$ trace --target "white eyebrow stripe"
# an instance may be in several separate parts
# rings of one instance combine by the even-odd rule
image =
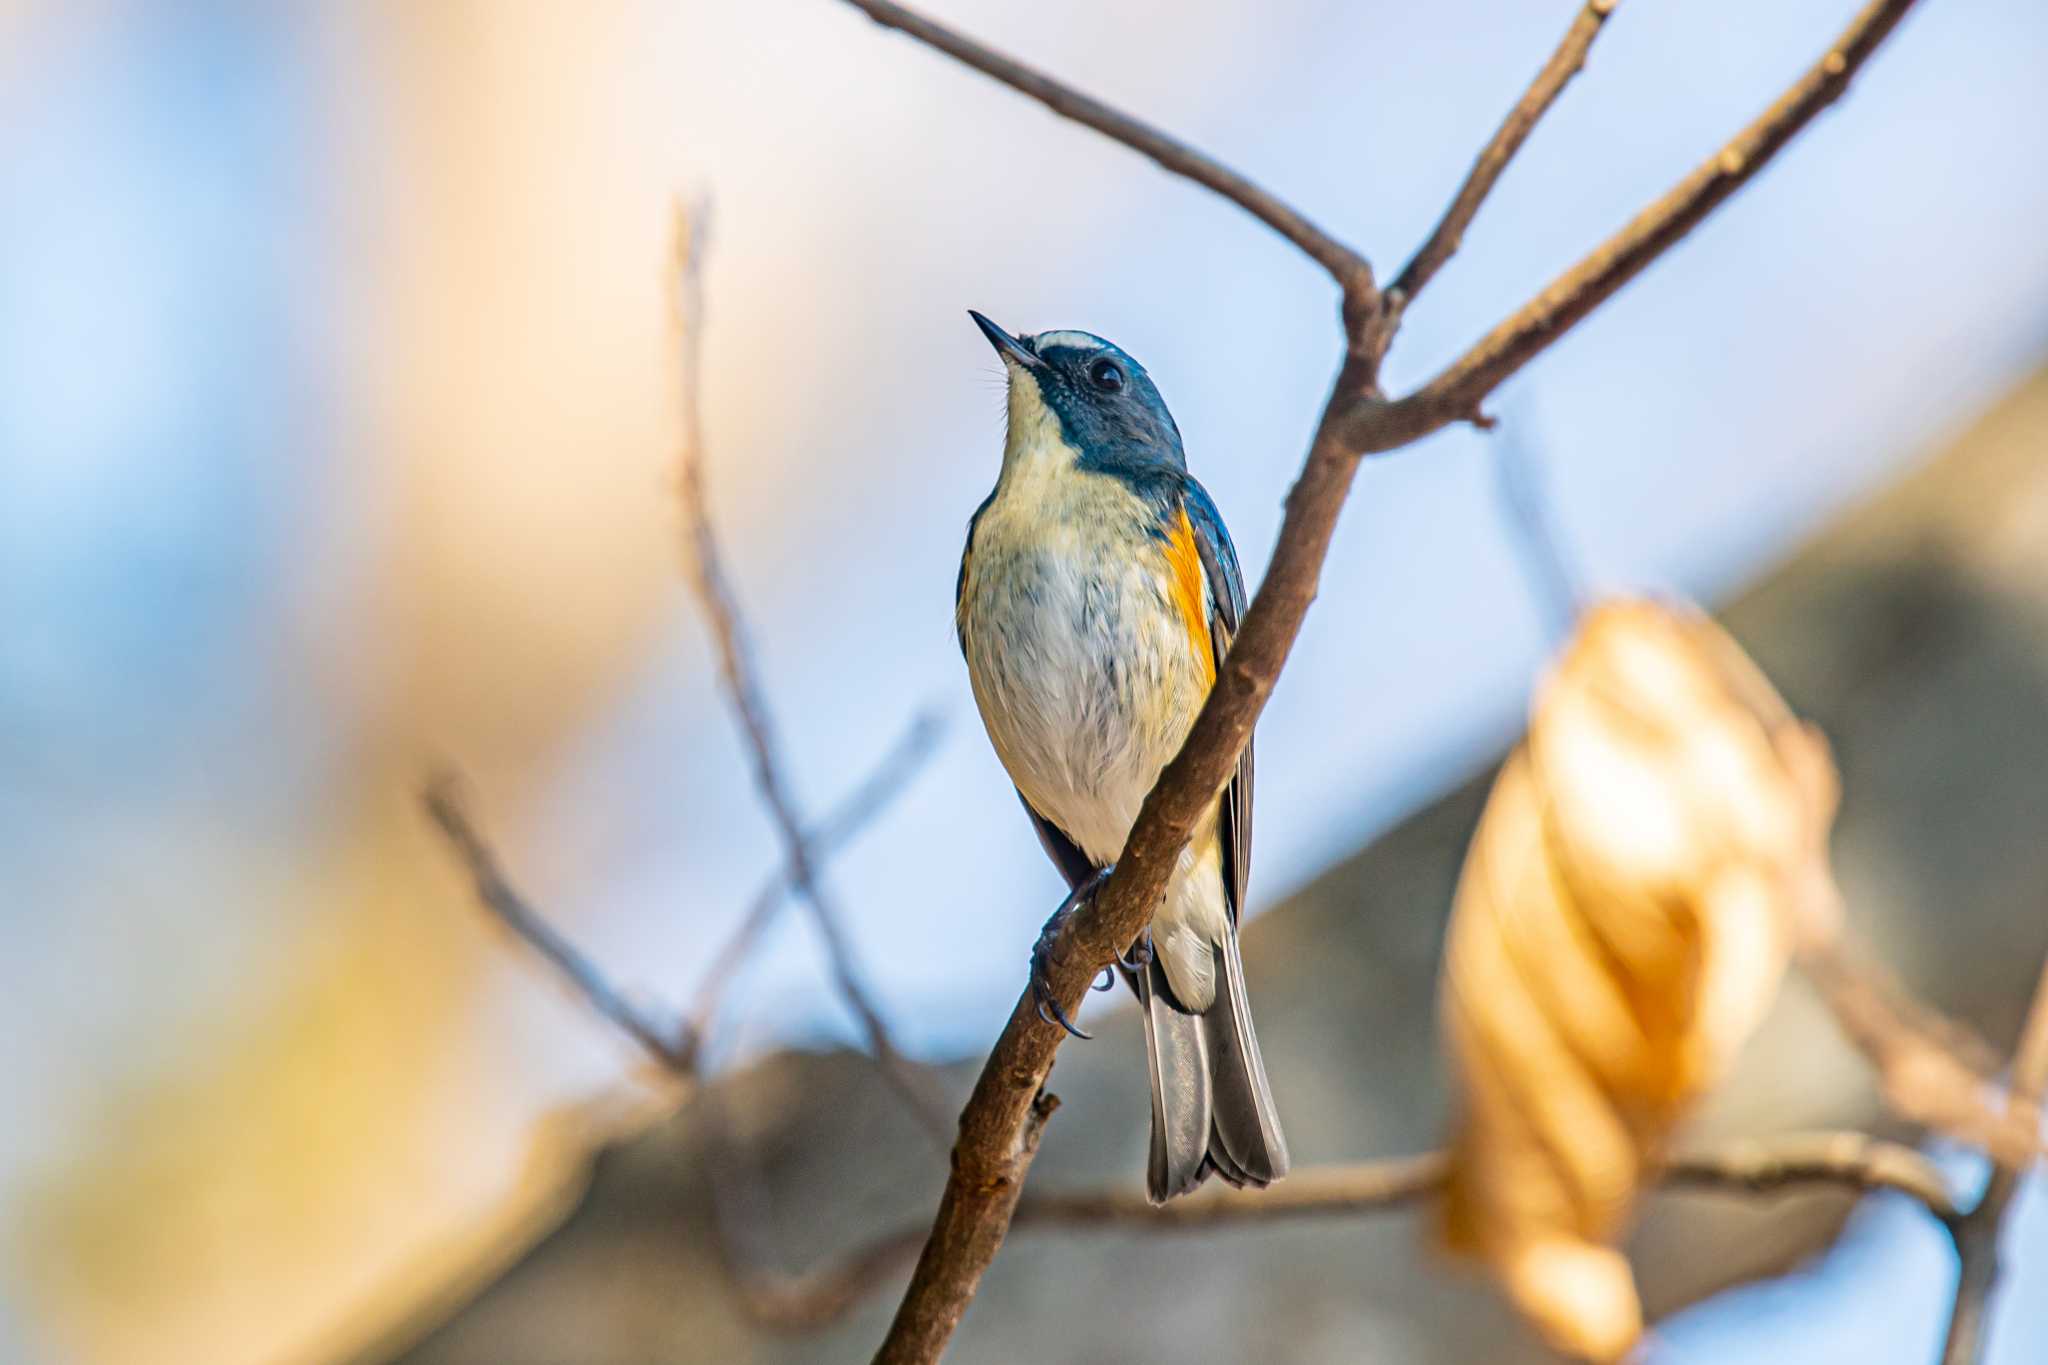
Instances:
[[[1034,347],[1039,350],[1055,347],[1067,347],[1087,351],[1106,348],[1109,344],[1103,338],[1081,331],[1065,330],[1040,334],[1034,340]]]

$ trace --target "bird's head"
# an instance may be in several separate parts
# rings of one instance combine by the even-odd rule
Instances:
[[[1004,361],[1008,380],[1008,431],[1006,460],[1028,452],[1069,447],[1082,466],[1109,472],[1165,465],[1184,470],[1185,460],[1180,433],[1159,392],[1142,366],[1114,344],[1086,332],[1066,330],[1014,337],[979,312],[969,313]]]

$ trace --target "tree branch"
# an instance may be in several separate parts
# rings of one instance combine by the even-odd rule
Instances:
[[[1386,292],[1386,307],[1398,315],[1462,246],[1462,238],[1508,164],[1571,79],[1583,68],[1589,49],[1620,0],[1587,0],[1553,53],[1479,155],[1444,215]]]
[[[497,857],[468,814],[457,777],[444,772],[431,778],[423,793],[423,806],[466,866],[480,902],[510,930],[548,962],[599,1013],[635,1041],[662,1067],[687,1080],[696,1075],[700,1038],[692,1028],[667,1029],[644,1014],[614,988],[603,972],[555,929],[507,882]]]
[[[2001,1268],[2001,1240],[2005,1215],[2017,1192],[2022,1177],[2038,1153],[2042,1100],[2048,1089],[2048,964],[2044,964],[2021,1036],[2010,1076],[2007,1114],[2033,1134],[2034,1141],[2020,1160],[1998,1159],[1984,1193],[1975,1208],[1954,1226],[1960,1264],[1956,1292],[1942,1358],[1943,1365],[1972,1365],[1981,1358],[1984,1324]]]
[[[1864,1055],[1876,1073],[1886,1105],[1906,1120],[1988,1151],[1997,1160],[2024,1164],[2039,1148],[2039,1135],[2029,1117],[2002,1110],[1994,1104],[1998,1059],[1992,1049],[1971,1029],[1914,998],[1890,973],[1849,942],[1839,938],[1802,948],[1798,960],[1802,973],[1812,982],[1847,1038]]]
[[[814,865],[824,862],[869,825],[873,818],[888,808],[930,759],[945,728],[937,713],[929,710],[918,713],[902,736],[866,778],[836,804],[806,837],[806,850]],[[753,898],[739,926],[709,966],[689,1015],[689,1028],[696,1037],[708,1036],[725,990],[795,885],[790,869],[785,865],[772,872]]]
[[[468,812],[459,780],[452,772],[433,776],[421,794],[425,809],[467,869],[479,901],[511,931],[550,964],[590,1006],[642,1047],[658,1065],[686,1080],[697,1076],[704,1043],[723,994],[792,885],[787,867],[771,875],[707,971],[688,1022],[677,1028],[667,1027],[630,1002],[600,968],[541,916],[504,876],[502,864]],[[927,711],[916,716],[905,733],[865,779],[842,799],[805,841],[814,862],[828,858],[887,808],[930,758],[942,728],[935,715]]]
[[[859,975],[840,909],[822,886],[784,769],[736,598],[727,578],[705,491],[700,389],[703,302],[701,267],[708,211],[701,207],[694,213],[677,206],[673,284],[681,410],[677,481],[685,522],[685,561],[689,581],[715,643],[721,679],[752,758],[755,783],[780,837],[790,880],[810,909],[825,946],[838,991],[858,1017],[877,1063],[942,1148],[951,1138],[945,1101],[901,1055]]]
[[[1577,556],[1569,552],[1546,483],[1547,469],[1543,451],[1527,434],[1528,419],[1509,420],[1505,430],[1495,434],[1494,469],[1496,487],[1512,547],[1519,553],[1526,579],[1558,647],[1569,638],[1587,598],[1581,587]]]
[[[1304,1169],[1266,1190],[1213,1189],[1158,1207],[1134,1191],[1100,1190],[1024,1195],[1013,1218],[1018,1229],[1072,1232],[1103,1230],[1167,1234],[1211,1232],[1249,1223],[1367,1215],[1409,1207],[1437,1195],[1448,1167],[1445,1153],[1434,1153]],[[1938,1168],[1911,1148],[1852,1132],[1829,1132],[1737,1141],[1704,1152],[1673,1158],[1656,1176],[1665,1190],[1768,1195],[1834,1185],[1861,1192],[1892,1191],[1915,1200],[1945,1226],[1957,1218],[1954,1200]],[[922,1223],[897,1228],[818,1268],[793,1275],[727,1262],[748,1313],[767,1326],[788,1330],[816,1329],[839,1319],[899,1275],[922,1244]]]
[[[891,0],[847,0],[877,24],[904,33],[1044,105],[1059,116],[1081,124],[1145,156],[1170,173],[1195,182],[1240,207],[1300,249],[1330,273],[1348,297],[1367,302],[1376,296],[1371,268],[1363,256],[1313,223],[1305,215],[1242,175],[1174,137]]]
[[[1916,0],[1873,0],[1814,64],[1764,112],[1711,157],[1413,394],[1388,404],[1362,406],[1344,421],[1343,439],[1367,454],[1395,449],[1476,412],[1487,395],[1628,282],[1750,180],[1802,129],[1845,92],[1856,73],[1913,5]]]
[[[1486,395],[1724,202],[1835,97],[1913,1],[1878,0],[1863,12],[1822,60],[1722,151],[1418,392],[1391,404],[1378,395],[1377,368],[1388,320],[1368,295],[1346,286],[1346,352],[1299,478],[1289,493],[1274,556],[1191,733],[1146,800],[1114,873],[1089,909],[1072,917],[1050,952],[1052,992],[1071,1016],[1097,971],[1126,948],[1145,925],[1198,818],[1221,791],[1282,669],[1316,590],[1337,518],[1362,455],[1396,448],[1477,411]],[[1035,1146],[1032,1115],[1063,1034],[1041,1020],[1027,989],[997,1040],[963,1114],[949,1181],[912,1279],[876,1359],[885,1365],[936,1360],[955,1329],[1010,1225]],[[865,12],[1203,183],[1252,212],[1327,266],[1320,229],[1303,241],[1305,219],[1277,210],[1263,191],[1126,117],[882,0],[849,0]]]

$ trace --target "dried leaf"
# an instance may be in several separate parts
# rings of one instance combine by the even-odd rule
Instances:
[[[1619,1359],[1641,1335],[1640,1307],[1626,1261],[1611,1247],[1625,1229],[1637,1191],[1687,1107],[1721,1077],[1774,998],[1795,941],[1831,933],[1840,912],[1824,848],[1838,793],[1825,740],[1794,716],[1754,664],[1712,623],[1689,608],[1623,599],[1591,609],[1537,697],[1528,735],[1502,768],[1468,852],[1450,924],[1441,1008],[1462,1102],[1443,1214],[1447,1244],[1490,1264],[1514,1301],[1558,1349],[1593,1360]]]

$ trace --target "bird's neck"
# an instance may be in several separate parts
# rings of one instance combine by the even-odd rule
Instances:
[[[1043,400],[1036,381],[1026,374],[1012,377],[1008,397],[1007,431],[1002,466],[997,485],[997,497],[1025,492],[1062,482],[1075,474],[1081,452],[1069,443],[1057,414]]]

